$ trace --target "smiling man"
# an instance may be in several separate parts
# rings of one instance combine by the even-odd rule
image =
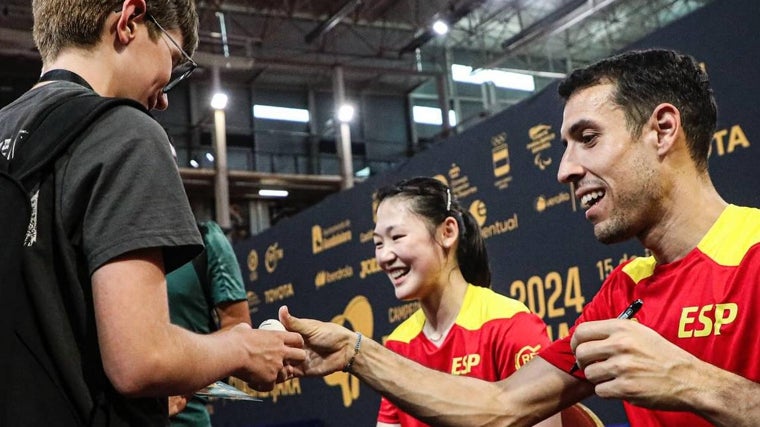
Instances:
[[[284,307],[280,313],[282,324],[304,336],[312,354],[302,369],[304,375],[322,375],[345,367],[408,413],[434,425],[523,426],[532,424],[594,393],[602,397],[623,399],[631,426],[760,426],[760,364],[758,360],[760,318],[753,313],[760,302],[760,210],[727,204],[713,186],[707,168],[709,147],[716,122],[716,107],[706,73],[692,57],[664,49],[623,53],[572,73],[558,88],[566,101],[561,134],[566,147],[558,172],[559,181],[572,184],[599,241],[610,244],[636,237],[654,256],[630,260],[613,271],[593,300],[587,304],[568,337],[558,340],[510,377],[496,383],[442,375],[395,355],[369,339],[358,342],[354,333],[337,325],[292,317]],[[644,302],[632,321],[617,318],[637,298]]]

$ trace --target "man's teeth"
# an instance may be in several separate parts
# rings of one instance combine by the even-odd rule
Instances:
[[[606,194],[602,191],[594,191],[584,195],[581,199],[581,203],[584,208],[588,208],[594,204]]]

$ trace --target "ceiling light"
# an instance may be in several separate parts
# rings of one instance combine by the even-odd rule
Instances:
[[[419,106],[413,106],[412,112],[413,114],[413,119],[415,123],[434,125],[442,125],[443,123],[441,109],[433,107]],[[451,126],[455,126],[457,121],[455,110],[449,110],[449,123]]]
[[[437,20],[433,23],[432,28],[435,33],[439,35],[444,35],[448,33],[449,29],[449,25],[443,20],[439,19],[440,20]]]
[[[264,189],[260,189],[257,194],[262,197],[287,197],[289,193],[287,190]]]
[[[474,70],[469,66],[454,64],[451,67],[452,79],[456,81],[475,84],[481,84],[487,82],[491,82],[496,86],[504,88],[526,91],[530,92],[535,91],[535,82],[533,76],[525,74],[495,69],[480,69]]]
[[[211,102],[211,107],[216,110],[222,110],[226,108],[228,101],[228,97],[225,93],[218,92],[213,95]]]
[[[339,121],[342,123],[346,123],[351,121],[354,116],[354,110],[353,106],[347,104],[343,104],[338,110],[337,116]]]
[[[310,115],[308,110],[304,109],[280,107],[265,105],[254,105],[253,110],[254,117],[258,119],[267,119],[288,121],[304,123],[308,123],[310,120]]]

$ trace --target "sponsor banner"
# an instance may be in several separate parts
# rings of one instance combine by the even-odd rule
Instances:
[[[609,273],[623,261],[647,254],[636,241],[608,246],[598,243],[573,194],[573,189],[558,183],[555,176],[564,151],[560,135],[562,106],[553,84],[539,94],[408,160],[403,166],[359,184],[353,188],[330,196],[320,203],[234,247],[247,282],[248,298],[254,324],[277,316],[277,308],[286,303],[294,315],[340,323],[380,342],[420,306],[415,302],[396,300],[391,283],[374,259],[373,233],[375,204],[373,194],[378,187],[417,175],[432,176],[450,185],[463,207],[475,216],[488,247],[495,291],[519,300],[544,319],[553,340],[566,335],[587,302],[591,300]],[[753,33],[759,19],[754,0],[736,0],[732,2],[715,2],[637,43],[634,47],[670,47],[692,54],[702,61],[712,79],[719,108],[719,124],[712,142],[710,165],[713,182],[727,201],[738,204],[760,206],[760,175],[755,171],[760,152],[760,89],[756,64],[760,43]],[[264,402],[247,403],[214,402],[214,425],[277,425],[306,420],[322,420],[323,425],[374,425],[380,397],[349,374],[340,373],[324,378],[295,380],[259,396]],[[585,401],[608,426],[627,423],[619,402],[592,399]],[[700,329],[700,306],[684,314],[683,335]],[[456,373],[464,373],[479,360],[470,354],[457,362]],[[522,365],[535,355],[528,347],[512,363]],[[731,306],[723,311],[730,316]]]

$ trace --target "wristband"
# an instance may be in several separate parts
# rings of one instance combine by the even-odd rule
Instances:
[[[357,333],[357,340],[354,349],[354,354],[353,354],[348,362],[342,370],[343,372],[347,372],[352,373],[351,370],[353,364],[355,360],[355,359],[359,352],[362,339],[362,334],[358,332]]]

